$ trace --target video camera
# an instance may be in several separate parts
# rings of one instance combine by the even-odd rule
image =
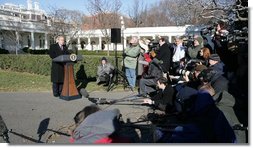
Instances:
[[[215,29],[217,25],[216,22],[215,24],[206,26],[207,27],[202,28],[200,32],[201,36],[205,36],[205,35],[209,36],[214,37],[216,29]]]
[[[153,49],[153,51],[157,51],[159,48],[159,42],[155,40],[152,40],[148,45],[148,46],[151,52]]]
[[[188,35],[190,36],[184,38],[183,41],[183,46],[186,46],[187,48],[195,46],[194,45],[194,37],[192,35]]]
[[[227,41],[231,43],[231,42],[242,43],[242,44],[244,43],[248,43],[248,29],[249,28],[245,27],[240,30],[235,30],[230,34],[227,36]]]

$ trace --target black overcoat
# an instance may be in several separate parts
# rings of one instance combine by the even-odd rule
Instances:
[[[51,73],[51,82],[58,83],[63,83],[64,79],[64,63],[54,62],[52,60]],[[64,47],[63,45],[63,51],[60,47],[58,43],[54,44],[53,43],[50,47],[49,52],[50,57],[53,59],[61,55],[67,54],[71,54],[70,53],[65,45]]]
[[[156,57],[158,60],[162,60],[163,62],[162,67],[164,72],[168,72],[170,68],[171,58],[172,57],[171,54],[171,50],[167,43],[166,43],[162,45],[159,49],[157,53]]]

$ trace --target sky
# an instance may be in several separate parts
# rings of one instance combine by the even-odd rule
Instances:
[[[84,12],[85,13],[87,13],[87,10],[85,4],[89,1],[87,0],[38,0],[40,4],[40,8],[46,11],[46,13],[49,9],[49,7],[64,8],[72,10],[80,10]],[[134,0],[121,0],[122,3],[121,12],[126,15],[128,14],[128,10],[133,4]],[[19,5],[25,5],[23,6],[27,7],[27,0],[0,0],[0,4],[9,3],[11,3]],[[144,0],[144,3],[147,3],[147,5],[151,5],[159,2],[161,0]],[[33,2],[36,0],[32,0]]]

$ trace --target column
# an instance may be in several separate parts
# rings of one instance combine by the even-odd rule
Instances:
[[[78,37],[77,42],[77,47],[79,51],[81,48],[81,44],[80,37]]]
[[[171,36],[168,36],[168,40],[171,44],[173,41],[171,41]]]
[[[31,32],[31,47],[34,51],[35,49],[35,43],[34,36],[34,32]]]
[[[0,33],[0,48],[3,48],[3,42],[2,44],[3,38],[3,37]]]
[[[98,50],[102,50],[102,37],[100,35],[99,37]]]
[[[123,46],[124,44],[123,48],[125,48],[127,47],[127,36],[124,36],[123,39]],[[123,50],[124,50],[125,49],[123,49]]]
[[[16,45],[16,49],[15,47],[16,54],[18,54],[19,46],[20,48],[19,43],[19,32],[17,31],[15,31],[16,39],[16,43],[15,41]]]
[[[49,49],[48,46],[48,35],[49,34],[45,33],[45,43],[44,47],[45,49]]]
[[[87,49],[90,50],[91,50],[91,39],[92,38],[88,37]]]

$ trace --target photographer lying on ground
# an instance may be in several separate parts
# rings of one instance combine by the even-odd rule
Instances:
[[[120,111],[118,109],[108,110],[100,110],[99,106],[92,105],[91,106],[87,106],[82,110],[78,112],[74,118],[76,125],[75,129],[73,130],[71,134],[72,136],[70,140],[71,143],[85,144],[100,143],[126,143],[137,142],[132,138],[137,138],[135,137],[131,138],[130,131],[126,132],[122,132],[121,124],[119,119],[120,115]]]

